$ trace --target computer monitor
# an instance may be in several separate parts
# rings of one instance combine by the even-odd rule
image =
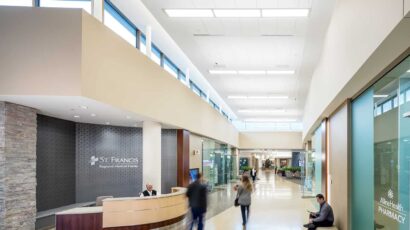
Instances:
[[[199,172],[199,168],[192,168],[194,169],[190,169],[190,182],[191,182],[195,181],[198,177]]]

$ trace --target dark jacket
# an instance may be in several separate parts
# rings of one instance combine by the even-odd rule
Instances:
[[[202,209],[203,212],[206,212],[207,206],[207,193],[208,193],[206,185],[202,184],[197,180],[189,185],[187,191],[186,196],[188,197],[189,201],[189,206],[192,208],[197,208]]]
[[[143,192],[144,197],[150,196],[149,192],[146,190],[144,191]],[[152,190],[152,196],[156,196],[157,194],[156,190]]]
[[[320,211],[316,213],[315,214],[316,218],[313,219],[313,223],[324,222],[324,221],[329,222],[334,222],[334,218],[333,211],[330,205],[326,202],[320,206]]]

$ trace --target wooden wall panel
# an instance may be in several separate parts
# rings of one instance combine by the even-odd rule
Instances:
[[[190,170],[189,159],[190,155],[189,142],[190,133],[189,131],[180,129],[181,130],[177,130],[177,186],[182,187],[187,187],[189,184],[189,168]]]
[[[330,117],[329,122],[329,161],[329,172],[331,179],[330,189],[329,193],[331,202],[335,216],[335,223],[340,230],[347,230],[349,225],[348,205],[349,195],[349,154],[349,104],[346,103]]]

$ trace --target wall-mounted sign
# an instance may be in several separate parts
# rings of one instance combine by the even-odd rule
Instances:
[[[92,155],[89,162],[91,167],[96,167],[105,169],[110,168],[136,168],[138,167],[138,163],[139,161],[137,157],[133,157],[127,158],[123,157],[107,156],[101,156],[97,157]]]
[[[392,219],[401,224],[404,224],[407,216],[401,203],[397,202],[398,203],[394,202],[394,193],[392,189],[389,189],[387,193],[387,198],[385,197],[381,197],[378,204],[377,205],[377,209],[378,213],[379,213],[391,219]]]

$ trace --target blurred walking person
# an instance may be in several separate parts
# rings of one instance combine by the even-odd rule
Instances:
[[[236,185],[234,188],[237,192],[237,204],[241,207],[242,221],[243,229],[246,229],[246,225],[249,219],[249,214],[251,202],[251,195],[253,191],[253,186],[249,178],[249,176],[243,174],[242,178],[242,182],[240,185]]]
[[[202,175],[203,174],[199,173],[195,181],[189,185],[187,191],[186,196],[188,197],[189,201],[189,205],[191,209],[192,217],[192,221],[189,229],[192,230],[194,225],[196,221],[197,223],[197,229],[199,230],[203,230],[203,222],[204,216],[207,210],[207,198],[208,192],[207,187],[204,183],[203,185]]]
[[[257,175],[257,169],[256,171],[255,167],[253,167],[250,173],[250,174],[252,178],[253,183],[255,183],[255,182]]]

